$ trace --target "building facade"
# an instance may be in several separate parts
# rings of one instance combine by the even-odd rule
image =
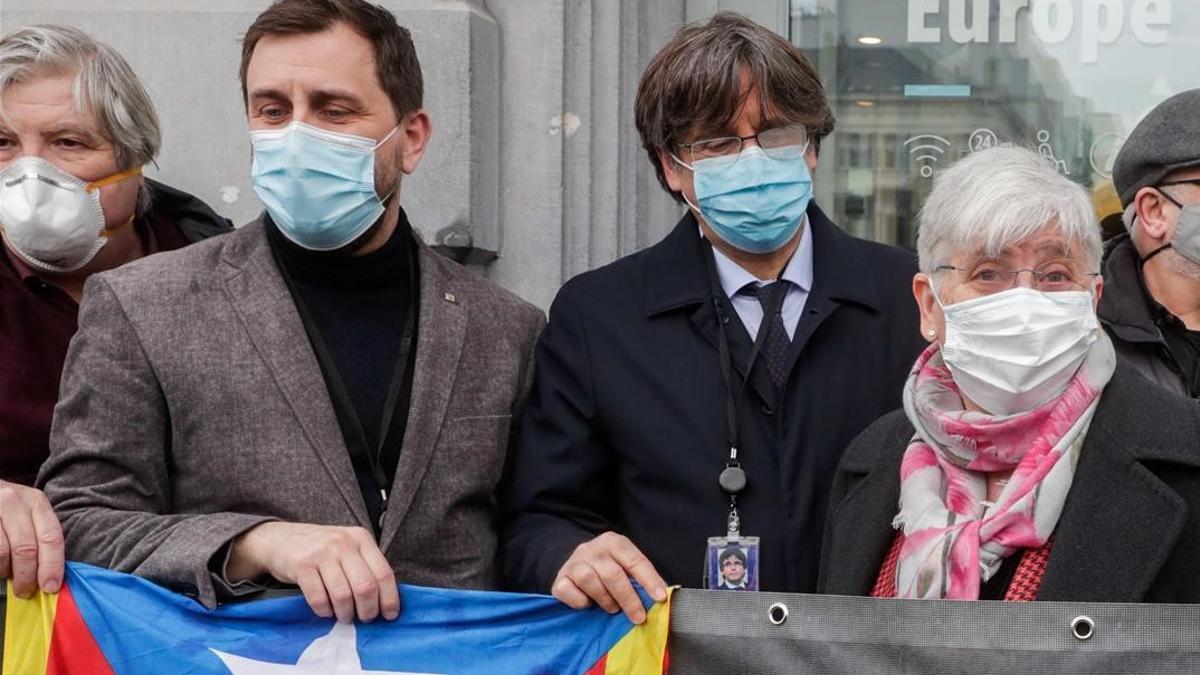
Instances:
[[[423,164],[401,189],[410,218],[425,240],[544,308],[565,279],[656,242],[674,225],[682,210],[660,188],[632,123],[637,80],[649,59],[680,25],[725,9],[741,12],[788,37],[811,56],[823,76],[839,123],[824,144],[814,181],[817,199],[836,221],[855,235],[912,246],[920,205],[939,169],[968,153],[1002,142],[1034,147],[1065,174],[1093,190],[1101,216],[1115,209],[1109,177],[1116,150],[1138,119],[1158,101],[1200,83],[1193,54],[1200,35],[1200,3],[1182,0],[379,0],[412,30],[425,74],[426,103],[434,122],[434,137]],[[164,124],[164,149],[150,175],[197,194],[240,224],[258,215],[260,207],[249,184],[250,149],[237,75],[240,36],[268,0],[0,0],[0,30],[42,21],[75,24],[119,49],[148,84]]]

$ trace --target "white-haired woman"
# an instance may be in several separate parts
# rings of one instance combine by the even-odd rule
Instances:
[[[1199,602],[1200,596],[1200,406],[1164,391],[1117,363],[1112,345],[1098,325],[1094,309],[1101,292],[1099,231],[1086,193],[1030,150],[1007,147],[973,154],[939,176],[922,213],[918,242],[920,269],[913,282],[924,337],[931,343],[914,365],[903,394],[904,408],[880,419],[848,447],[835,477],[824,543],[820,587],[823,593],[911,598]]]
[[[48,452],[49,428],[68,345],[76,329],[78,306],[87,277],[159,251],[171,250],[231,228],[230,224],[194,197],[144,178],[140,173],[159,151],[161,133],[155,110],[140,81],[119,53],[70,26],[31,26],[0,37],[0,285],[0,579],[12,577],[17,594],[26,595],[36,587],[56,591],[62,575],[62,534],[43,494],[30,486]]]

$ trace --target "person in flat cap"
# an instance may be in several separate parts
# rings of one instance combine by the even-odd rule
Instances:
[[[1154,108],[1134,129],[1115,160],[1113,180],[1123,208],[1123,219],[1127,233],[1112,241],[1103,266],[1105,290],[1097,312],[1120,357],[1146,377],[1175,392],[1200,399],[1200,114],[1200,88],[1179,93]]]

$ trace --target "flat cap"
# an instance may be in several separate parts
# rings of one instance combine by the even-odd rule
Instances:
[[[1123,207],[1128,207],[1140,189],[1161,184],[1170,172],[1200,166],[1200,89],[1191,89],[1175,95],[1158,105],[1142,119],[1124,143],[1114,163],[1113,180]]]

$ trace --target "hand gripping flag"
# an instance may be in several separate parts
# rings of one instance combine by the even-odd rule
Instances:
[[[229,673],[236,675],[352,675],[486,673],[490,675],[533,673],[596,675],[612,673],[665,673],[670,600],[656,605],[643,593],[648,619],[636,627],[621,614],[610,615],[599,609],[577,611],[545,596],[401,586],[405,606],[398,620],[346,625],[315,616],[300,596],[222,606],[213,611],[141,578],[68,562],[65,583],[59,593],[18,600],[9,589],[2,675],[168,673],[188,674]]]

